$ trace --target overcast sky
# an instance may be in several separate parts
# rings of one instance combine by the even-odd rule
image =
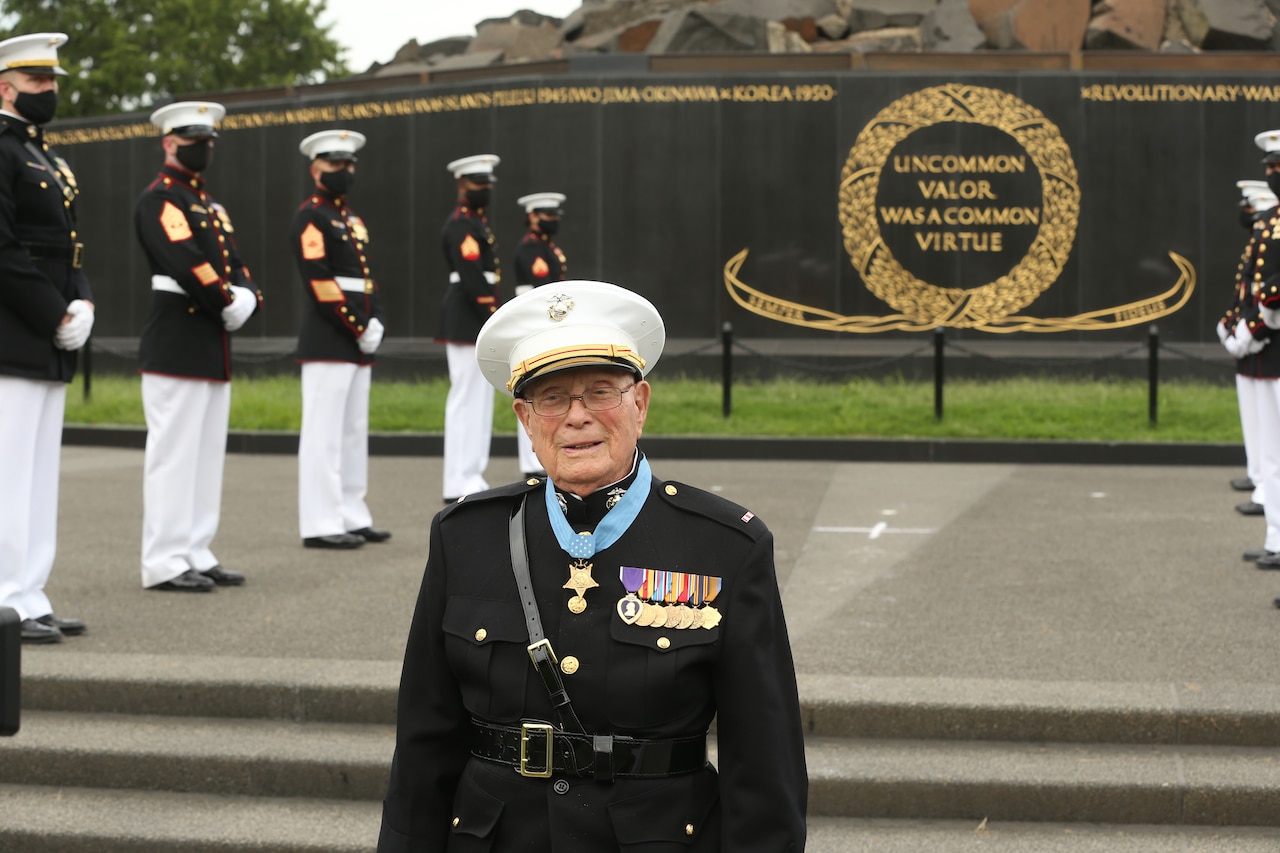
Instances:
[[[421,45],[442,37],[459,35],[475,36],[475,23],[485,19],[508,17],[519,9],[528,9],[562,19],[581,6],[580,0],[527,0],[523,3],[504,0],[327,0],[327,11],[320,19],[321,23],[335,23],[331,35],[346,48],[345,59],[352,72],[363,72],[374,62],[388,62],[402,45],[415,38]]]

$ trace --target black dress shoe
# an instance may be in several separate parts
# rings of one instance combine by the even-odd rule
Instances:
[[[1269,552],[1255,561],[1255,565],[1260,569],[1275,570],[1280,570],[1280,552]]]
[[[210,579],[218,586],[239,586],[245,584],[245,576],[241,573],[226,570],[218,564],[206,570],[201,570],[201,574]]]
[[[348,532],[352,535],[359,536],[367,542],[373,542],[375,543],[384,542],[390,539],[392,534],[389,530],[366,527]]]
[[[1235,478],[1230,481],[1231,488],[1238,491],[1252,491],[1255,487],[1255,485],[1251,479],[1247,477],[1245,478]]]
[[[78,636],[84,634],[87,628],[86,624],[81,620],[70,618],[62,618],[50,613],[35,620],[44,625],[57,628],[64,636]]]
[[[214,580],[196,569],[189,569],[180,575],[163,583],[147,588],[152,590],[188,592],[212,592],[216,589]]]
[[[352,549],[362,547],[366,540],[361,536],[351,533],[343,533],[331,535],[303,538],[303,546],[309,548],[344,549]]]
[[[22,620],[20,627],[21,635],[21,642],[26,643],[37,644],[56,643],[61,641],[63,634],[56,626],[46,624],[36,619]]]
[[[1253,516],[1265,515],[1264,505],[1250,501],[1245,503],[1237,504],[1234,509],[1242,515]]]
[[[1247,562],[1255,562],[1259,559],[1275,552],[1266,551],[1265,549],[1256,549],[1243,552],[1243,560]]]

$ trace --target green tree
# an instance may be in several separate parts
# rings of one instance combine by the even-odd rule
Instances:
[[[1,21],[13,35],[35,32],[65,32],[70,40],[59,52],[60,63],[70,74],[62,83],[61,116],[83,116],[147,108],[161,99],[236,89],[312,83],[346,75],[340,46],[316,20],[325,12],[326,0],[0,0]]]

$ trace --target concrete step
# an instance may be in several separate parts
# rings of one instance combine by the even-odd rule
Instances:
[[[823,737],[1250,746],[1280,746],[1280,686],[1260,684],[1136,684],[966,679],[866,678],[802,674],[798,677],[807,735]],[[156,655],[26,655],[22,690],[24,709],[180,716],[185,715],[394,725],[399,663],[353,660],[192,657]]]
[[[140,789],[190,793],[380,801],[385,791],[394,745],[393,726],[205,718],[34,712],[24,715],[21,729],[14,737],[0,740],[0,783],[10,784]]]
[[[813,737],[806,745],[810,784],[809,812],[813,815],[841,817],[980,820],[1138,824],[1280,827],[1280,754],[1269,748],[1138,745],[827,739]]]
[[[813,737],[806,743],[811,782],[810,814],[843,817],[1080,822],[1134,824],[1280,826],[1280,755],[1268,748],[1165,745],[1046,744],[962,741],[861,740]],[[31,712],[18,735],[0,743],[0,783],[211,794],[377,801],[383,795],[393,747],[393,729],[387,726],[206,718]]]
[[[1143,826],[1107,826],[1072,823],[1020,823],[968,821],[874,820],[830,818],[810,818],[806,853],[917,853],[939,851],[951,853],[1125,853],[1272,853],[1280,848],[1280,830],[1244,828]]]
[[[28,853],[229,853],[275,853],[286,850],[301,853],[364,853],[374,848],[380,823],[381,806],[378,802],[299,799],[121,790],[5,785],[0,783],[0,850]]]

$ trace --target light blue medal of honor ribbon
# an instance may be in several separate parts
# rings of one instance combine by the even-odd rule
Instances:
[[[559,544],[574,560],[569,566],[570,578],[563,587],[577,593],[568,602],[568,609],[574,613],[584,612],[586,605],[584,594],[587,589],[599,587],[591,576],[592,565],[586,559],[614,544],[629,528],[642,509],[650,492],[651,472],[646,458],[641,457],[634,482],[619,501],[606,514],[593,533],[577,533],[572,529],[559,505],[551,479],[547,480],[544,492],[549,520]]]

